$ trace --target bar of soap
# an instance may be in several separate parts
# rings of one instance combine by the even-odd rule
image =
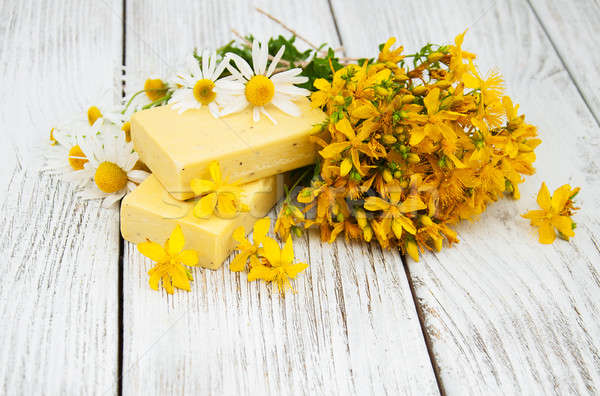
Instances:
[[[199,219],[192,214],[196,200],[182,201],[176,200],[165,190],[156,177],[151,175],[133,191],[124,198],[121,207],[121,232],[124,239],[137,244],[149,240],[162,244],[166,241],[177,224],[181,225],[186,241],[185,249],[195,249],[198,253],[200,266],[212,269],[218,269],[228,256],[236,244],[231,235],[237,227],[244,226],[246,230],[250,231],[255,221],[265,216],[282,194],[282,176],[273,176],[243,185],[243,200],[249,207],[249,212],[243,212],[231,219],[220,218],[215,215],[208,219]]]
[[[247,108],[241,112],[216,119],[210,114],[206,106],[179,114],[169,106],[162,106],[135,113],[131,119],[131,134],[134,148],[139,155],[141,161],[145,163],[168,191],[177,199],[184,200],[193,197],[190,187],[191,178],[208,179],[208,163],[218,159],[224,176],[230,180],[245,183],[281,173],[313,163],[316,157],[316,146],[308,140],[314,125],[322,122],[326,117],[322,110],[312,108],[308,100],[304,98],[297,103],[301,110],[301,116],[297,117],[290,116],[269,105],[265,108],[277,121],[276,126],[263,114],[258,122],[253,122],[252,108]]]

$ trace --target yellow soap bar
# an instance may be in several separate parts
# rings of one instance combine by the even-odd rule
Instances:
[[[190,180],[194,178],[208,179],[208,163],[218,159],[224,176],[230,180],[245,183],[281,173],[313,163],[316,155],[316,146],[308,140],[314,125],[321,123],[326,117],[322,110],[312,108],[308,100],[303,98],[297,102],[302,115],[298,117],[289,116],[270,105],[265,107],[277,122],[276,126],[263,114],[258,122],[253,122],[252,108],[247,108],[241,112],[215,119],[205,106],[200,109],[189,110],[181,114],[167,106],[158,107],[135,113],[131,119],[131,135],[134,147],[140,158],[150,169],[168,191],[176,198],[181,200],[191,198]]]
[[[151,175],[133,191],[124,198],[121,207],[121,232],[124,239],[137,244],[149,240],[162,244],[166,241],[177,224],[181,226],[186,242],[185,249],[192,249],[198,252],[200,266],[212,269],[219,268],[236,245],[231,235],[237,227],[244,226],[246,230],[250,231],[255,221],[265,216],[282,194],[282,176],[274,176],[246,184],[242,186],[243,194],[242,201],[249,206],[249,211],[240,213],[236,217],[229,219],[220,218],[215,215],[208,219],[199,219],[192,214],[196,200],[182,201],[176,200],[165,190],[156,177]]]

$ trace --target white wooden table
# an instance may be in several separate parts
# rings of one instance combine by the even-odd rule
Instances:
[[[0,126],[2,133],[0,179],[0,394],[122,394],[131,395],[180,394],[599,394],[600,387],[600,4],[595,0],[401,1],[316,0],[294,1],[163,1],[159,0],[33,1],[2,0],[0,6]],[[283,34],[283,29],[253,10],[254,4],[269,11],[315,42],[344,46],[346,56],[376,55],[376,46],[394,34],[409,52],[427,42],[445,43],[469,26],[465,47],[477,53],[482,70],[496,65],[505,76],[509,93],[540,132],[544,143],[538,148],[537,173],[524,182],[521,201],[502,201],[491,206],[478,222],[458,227],[461,243],[436,255],[428,253],[417,263],[372,245],[339,241],[332,245],[322,244],[314,232],[297,242],[297,256],[311,265],[296,283],[298,293],[282,299],[261,283],[247,283],[244,274],[198,269],[191,293],[179,292],[172,296],[152,291],[147,285],[148,261],[120,239],[118,210],[76,200],[69,185],[36,171],[36,148],[46,144],[49,126],[86,107],[115,83],[122,62],[133,71],[166,72],[193,47],[214,46],[232,39],[230,28],[253,34]],[[570,242],[558,241],[549,247],[537,244],[535,231],[518,215],[535,206],[535,195],[543,179],[552,189],[564,183],[581,186],[576,235]]]

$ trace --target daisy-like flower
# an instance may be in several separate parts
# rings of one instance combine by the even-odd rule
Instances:
[[[267,112],[265,106],[271,104],[285,113],[296,117],[300,115],[300,109],[293,101],[301,97],[309,96],[310,91],[293,85],[306,82],[309,78],[298,75],[303,71],[300,67],[273,74],[285,50],[285,46],[281,47],[267,68],[268,58],[268,45],[266,41],[259,42],[255,40],[252,47],[252,67],[242,58],[238,54],[229,53],[225,56],[233,60],[238,69],[230,65],[226,66],[234,78],[225,80],[222,85],[222,91],[228,95],[219,103],[223,105],[222,115],[238,112],[250,105],[253,107],[253,118],[255,122],[259,121],[261,112],[276,124],[276,120]]]
[[[109,207],[119,200],[126,194],[131,191],[148,176],[148,172],[136,169],[139,158],[137,153],[133,149],[133,144],[125,141],[125,137],[116,125],[104,122],[100,117],[90,129],[89,138],[82,140],[81,148],[87,159],[84,168],[88,181],[79,195],[84,199],[103,199],[103,207]]]
[[[196,251],[192,250],[183,250],[185,243],[185,239],[180,225],[177,225],[165,243],[164,247],[157,243],[151,241],[143,242],[137,245],[138,251],[150,259],[157,263],[148,273],[150,275],[149,284],[152,289],[157,290],[161,280],[163,286],[168,294],[173,294],[175,288],[190,291],[190,280],[193,281],[193,277],[187,267],[192,267],[197,265],[198,261],[198,255]]]
[[[216,51],[203,50],[202,55],[202,66],[193,56],[190,60],[186,72],[180,73],[169,82],[176,88],[172,96],[169,101],[169,104],[173,104],[173,109],[177,110],[182,113],[190,109],[198,109],[203,106],[208,106],[209,110],[214,117],[218,118],[220,114],[220,110],[218,105],[221,93],[219,89],[222,82],[219,78],[228,63],[227,57],[218,63]]]
[[[52,128],[50,136],[51,145],[45,153],[45,166],[40,170],[45,171],[51,174],[56,174],[65,180],[79,186],[85,184],[88,179],[87,173],[83,171],[85,164],[89,161],[83,152],[80,145],[84,137],[78,133],[75,125],[63,125],[63,126]]]

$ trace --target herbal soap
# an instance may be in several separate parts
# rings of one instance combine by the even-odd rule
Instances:
[[[224,176],[230,180],[245,183],[314,163],[317,148],[308,139],[316,124],[320,124],[326,117],[321,110],[312,108],[308,100],[303,98],[297,102],[301,110],[301,116],[295,117],[286,114],[269,105],[265,107],[276,120],[277,125],[263,115],[257,123],[253,121],[252,109],[248,108],[238,113],[215,119],[205,106],[200,109],[189,110],[181,114],[167,106],[162,106],[135,113],[131,119],[131,134],[135,150],[139,154],[140,160],[146,164],[171,195],[180,200],[191,198],[190,182],[192,178],[208,179],[207,163],[218,159]]]
[[[238,227],[243,225],[246,230],[250,230],[257,219],[265,216],[282,194],[282,176],[273,176],[243,185],[243,202],[249,206],[249,211],[241,213],[231,219],[220,218],[215,215],[208,219],[198,219],[193,214],[193,208],[196,200],[182,201],[176,200],[165,190],[156,177],[151,175],[133,191],[123,199],[121,209],[121,232],[124,239],[134,243],[139,243],[148,240],[163,244],[177,224],[181,225],[185,238],[186,244],[184,248],[196,250],[199,256],[199,265],[211,269],[218,269],[231,252],[235,244],[231,234]]]

